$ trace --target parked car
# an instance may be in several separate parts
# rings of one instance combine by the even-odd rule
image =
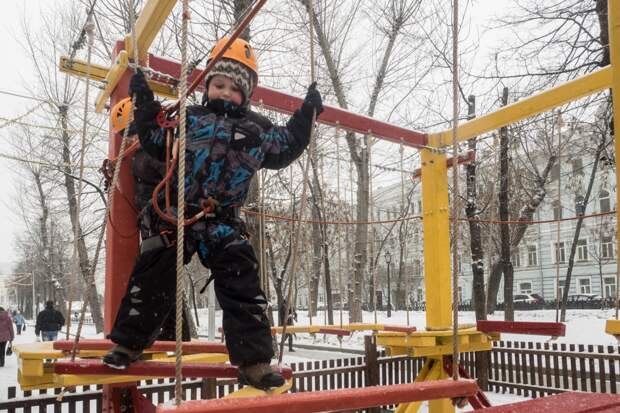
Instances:
[[[535,304],[542,304],[543,300],[541,299],[543,298],[536,294],[517,294],[513,296],[513,303],[518,304],[516,303]]]
[[[598,308],[602,308],[603,304],[603,299],[600,295],[594,294],[572,294],[568,296],[567,308],[577,309]]]

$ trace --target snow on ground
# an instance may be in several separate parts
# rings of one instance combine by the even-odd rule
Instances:
[[[618,345],[615,338],[604,333],[605,320],[613,318],[616,311],[611,310],[567,310],[566,336],[558,339],[556,343],[609,345]],[[363,323],[372,323],[415,326],[422,331],[425,326],[425,313],[420,311],[409,312],[409,322],[407,322],[407,314],[403,311],[392,311],[392,317],[388,318],[386,312],[380,311],[376,315],[372,312],[364,312]],[[296,334],[295,343],[340,347],[347,349],[363,349],[365,332],[357,332],[348,337],[343,337],[341,344],[336,337],[318,334],[313,337],[307,334]],[[17,386],[17,364],[16,355],[7,357],[5,367],[0,368],[0,401],[6,398],[7,386]],[[294,353],[285,352],[284,363],[291,363],[322,358],[335,358],[346,357],[344,353],[333,352],[307,351],[299,349]],[[515,311],[515,321],[555,321],[555,310],[540,310],[538,311]],[[487,393],[493,405],[504,404],[521,400],[520,396]],[[550,337],[503,334],[501,339],[508,340],[533,341],[547,341]],[[35,341],[33,324],[29,321],[27,330],[15,338],[15,344]],[[207,323],[207,309],[199,309],[200,322],[199,333],[206,336],[208,332]],[[103,334],[96,334],[94,326],[86,324],[83,328],[82,337],[89,338],[102,338]],[[474,312],[460,312],[460,323],[474,323]],[[306,311],[298,311],[297,325],[309,325],[309,319]],[[313,324],[327,324],[323,312],[313,318]],[[221,323],[221,311],[216,311],[216,332]],[[503,320],[503,312],[498,312],[489,318],[495,320]],[[334,324],[338,325],[340,321],[339,311],[334,311]],[[349,323],[347,313],[343,312],[343,324]],[[75,323],[70,330],[75,333],[76,327]],[[277,320],[277,311],[273,318]],[[64,333],[58,336],[64,338]]]

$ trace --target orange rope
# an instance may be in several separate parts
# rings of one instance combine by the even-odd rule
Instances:
[[[522,224],[536,224],[560,222],[576,220],[582,218],[587,218],[600,217],[615,214],[615,211],[606,212],[567,218],[563,218],[558,220],[540,220],[536,221],[530,220],[503,221],[495,220],[489,220],[470,218],[459,218],[458,220],[462,222],[475,221],[480,223],[495,224],[505,224],[509,225]],[[363,225],[386,224],[417,219],[424,219],[419,215],[412,215],[400,218],[386,220],[364,221],[346,221],[316,220],[304,219],[300,221],[303,223],[321,224],[334,225]],[[262,216],[273,221],[299,222],[300,220],[290,217],[258,212],[244,208],[240,210],[245,214],[251,216]]]

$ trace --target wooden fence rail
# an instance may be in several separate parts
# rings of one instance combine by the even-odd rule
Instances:
[[[590,392],[617,393],[620,386],[620,346],[573,345],[545,343],[499,341],[491,352],[489,378],[489,390],[500,393],[511,393],[529,397],[538,397],[572,390]],[[294,379],[293,391],[312,391],[361,387],[375,383],[385,385],[412,382],[422,367],[423,359],[406,357],[386,357],[367,342],[366,357],[353,357],[327,360],[293,363]],[[65,391],[61,401],[57,400],[61,389],[18,392],[15,387],[8,387],[7,400],[0,401],[0,413],[28,413],[101,412],[101,386],[79,386]],[[199,399],[222,397],[238,389],[237,380],[187,379],[183,385],[186,399]],[[173,399],[174,385],[172,379],[141,381],[141,391],[156,404]],[[462,354],[462,363],[471,377],[476,377],[475,364],[476,353]]]

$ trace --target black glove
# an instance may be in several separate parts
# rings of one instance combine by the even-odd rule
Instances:
[[[136,72],[131,78],[129,84],[128,93],[131,98],[135,95],[135,101],[137,107],[153,101],[154,99],[154,95],[148,84],[143,72],[138,68]]]
[[[301,108],[301,112],[308,118],[312,118],[313,111],[315,111],[317,118],[324,110],[322,102],[321,94],[316,88],[317,83],[313,82],[309,87],[305,98]]]

